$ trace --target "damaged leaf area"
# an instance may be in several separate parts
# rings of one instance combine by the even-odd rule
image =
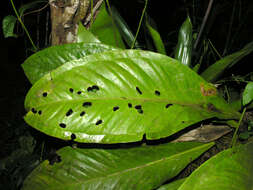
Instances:
[[[235,110],[234,112],[223,99],[219,97],[214,86],[204,80],[193,71],[172,58],[160,54],[139,50],[117,50],[88,56],[67,63],[47,74],[34,84],[28,93],[25,102],[25,106],[28,112],[25,117],[26,122],[33,127],[47,134],[58,138],[80,142],[103,143],[111,143],[132,142],[141,140],[145,134],[145,138],[150,140],[163,138],[171,135],[197,122],[215,117],[221,119],[236,119],[240,116]]]
[[[200,90],[202,95],[205,96],[214,96],[218,93],[217,92],[216,88],[212,87],[205,87],[205,86],[202,82],[200,85]]]

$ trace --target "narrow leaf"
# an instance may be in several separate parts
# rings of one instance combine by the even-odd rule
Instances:
[[[135,36],[134,35],[126,22],[121,16],[117,10],[114,6],[111,6],[112,16],[113,14],[113,20],[114,20],[117,27],[122,37],[128,46],[129,48],[133,44]],[[137,40],[135,43],[135,48],[141,47],[140,46],[138,42]]]
[[[213,85],[206,82],[193,71],[176,60],[160,54],[138,50],[115,50],[87,56],[77,60],[71,61],[46,75],[33,86],[27,95],[25,102],[25,106],[28,112],[25,118],[26,122],[35,128],[49,135],[69,140],[73,133],[76,141],[83,142],[110,143],[127,142],[140,141],[145,134],[147,139],[157,139],[169,136],[188,126],[205,119],[216,117],[222,119],[236,119],[241,115],[232,110],[224,100],[220,98],[216,89]]]
[[[15,25],[17,20],[17,18],[12,15],[7,15],[9,16],[6,16],[3,18],[2,25],[3,34],[5,38],[12,37],[16,37],[14,38],[18,37],[14,32]]]
[[[42,50],[31,56],[27,59],[25,61],[22,65],[22,67],[27,77],[32,84],[33,84],[43,76],[54,69],[67,62],[73,60],[78,59],[84,56],[91,54],[93,54],[116,49],[116,48],[99,43],[77,43],[73,44],[66,44],[57,46],[53,46]]]
[[[148,30],[151,37],[152,37],[154,45],[155,45],[157,52],[162,54],[166,55],[166,51],[160,35],[158,31],[149,23],[151,18],[150,19],[148,15],[146,15],[146,26]]]
[[[189,66],[187,67],[191,67],[192,48],[192,26],[191,22],[190,17],[187,17],[187,18],[182,25],[179,31],[178,38],[178,42],[175,51],[175,58],[181,62],[183,64]]]
[[[253,161],[252,157],[253,153],[253,142],[238,146],[233,149],[229,149],[222,152],[218,154],[206,162],[202,165],[190,175],[178,190],[214,190],[212,189],[219,190],[227,190],[225,189],[234,190],[252,190],[253,186],[253,182],[252,178],[253,174]]]
[[[69,190],[73,189],[84,190],[94,190],[98,189],[115,190],[135,190],[139,189],[144,190],[150,190],[159,186],[167,180],[175,176],[194,159],[195,159],[213,145],[213,143],[208,144],[192,143],[170,143],[156,146],[145,146],[121,149],[84,149],[65,147],[57,152],[61,161],[52,165],[45,161],[32,172],[24,182],[23,190],[35,189],[38,190]]]
[[[242,103],[243,101],[243,106],[244,106],[250,103],[251,101],[252,103],[253,97],[253,82],[249,82],[246,86],[244,91],[243,94]]]
[[[208,81],[213,82],[217,81],[222,74],[225,70],[231,67],[237,63],[244,57],[249,54],[253,51],[253,42],[247,44],[244,48],[236,52],[221,59],[213,64],[204,71],[201,75],[204,79]]]

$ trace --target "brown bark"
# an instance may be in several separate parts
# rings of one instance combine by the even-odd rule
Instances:
[[[51,32],[52,41],[51,39],[52,45],[56,45],[68,43],[73,43],[77,41],[77,37],[78,25],[79,21],[83,19],[85,16],[87,12],[87,10],[89,6],[89,0],[49,0],[51,13],[51,17],[52,33]]]

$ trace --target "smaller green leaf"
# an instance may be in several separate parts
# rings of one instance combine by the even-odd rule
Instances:
[[[162,54],[166,55],[166,51],[160,35],[158,31],[152,26],[151,18],[146,14],[146,26],[148,30],[151,37],[152,37],[154,45],[155,45],[157,52]]]
[[[158,190],[178,190],[178,189],[186,179],[187,178],[182,178],[184,179],[180,179],[164,185],[157,189]]]
[[[97,38],[89,31],[83,26],[81,22],[80,22],[78,27],[77,40],[78,43],[82,42],[87,43],[101,43],[99,39]]]
[[[252,190],[253,186],[253,182],[252,178],[253,174],[253,161],[252,157],[253,153],[253,142],[249,142],[248,144],[240,145],[221,152],[210,159],[203,164],[190,175],[186,180],[179,188],[178,190],[214,190],[212,189],[219,190]]]
[[[98,149],[92,148],[86,149],[66,147],[61,149],[57,153],[61,161],[50,165],[49,161],[45,161],[32,172],[27,178],[24,183],[23,190],[46,190],[50,189],[55,190],[98,190],[102,189],[111,190],[150,190],[158,187],[166,181],[175,176],[192,161],[198,157],[204,152],[213,146],[214,143],[205,144],[188,142],[189,143],[171,143],[152,146],[142,146],[129,148],[107,149]]]
[[[175,58],[179,60],[181,63],[190,67],[191,67],[192,48],[192,24],[189,16],[187,18],[182,25],[180,29],[178,37],[178,42],[175,51]]]
[[[237,63],[244,57],[249,54],[253,51],[253,42],[252,42],[250,43],[249,43],[242,49],[219,60],[206,69],[201,75],[204,79],[210,82],[215,82],[222,74],[226,69],[231,67]]]
[[[251,101],[252,103],[253,97],[253,82],[249,82],[245,88],[245,89],[243,93],[243,99],[242,97],[243,106],[244,106],[250,103]]]
[[[125,20],[123,19],[117,10],[113,5],[111,8],[111,9],[113,17],[113,18],[118,29],[122,37],[125,41],[128,46],[129,46],[130,48],[133,43],[135,37]],[[141,47],[140,46],[139,44],[136,40],[135,44],[135,48]]]
[[[118,30],[114,24],[112,19],[110,15],[108,15],[108,14],[105,7],[105,3],[103,3],[97,16],[94,22],[91,26],[89,31],[93,33],[102,43],[116,47],[118,47],[124,49],[125,49],[125,46],[121,38],[120,34]]]
[[[17,19],[17,18],[12,15],[9,15],[5,17],[4,18],[2,22],[2,26],[3,34],[5,38],[12,37],[18,38],[16,37],[19,37],[15,34],[14,33],[14,29]]]

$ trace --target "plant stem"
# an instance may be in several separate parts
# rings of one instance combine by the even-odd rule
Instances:
[[[142,24],[142,22],[144,15],[145,14],[148,2],[148,0],[145,0],[145,4],[142,12],[141,18],[139,22],[138,28],[133,42],[132,43],[131,48],[132,50],[134,46],[139,32],[141,24]]]
[[[209,14],[211,10],[213,2],[213,0],[209,0],[209,3],[204,17],[202,22],[200,30],[194,45],[194,50],[196,50],[203,32],[209,16]]]
[[[233,135],[231,146],[232,148],[235,147],[236,142],[238,137],[237,134],[240,126],[246,110],[246,108],[244,108],[239,121],[237,127],[236,125],[236,129]]]
[[[37,51],[37,48],[33,42],[30,35],[29,34],[29,33],[24,24],[22,21],[22,20],[19,15],[17,11],[13,2],[13,0],[10,0],[11,3],[14,11],[17,17],[17,18],[19,21],[21,25],[28,37],[35,51]]]
[[[93,0],[91,0],[91,23],[93,23]]]

